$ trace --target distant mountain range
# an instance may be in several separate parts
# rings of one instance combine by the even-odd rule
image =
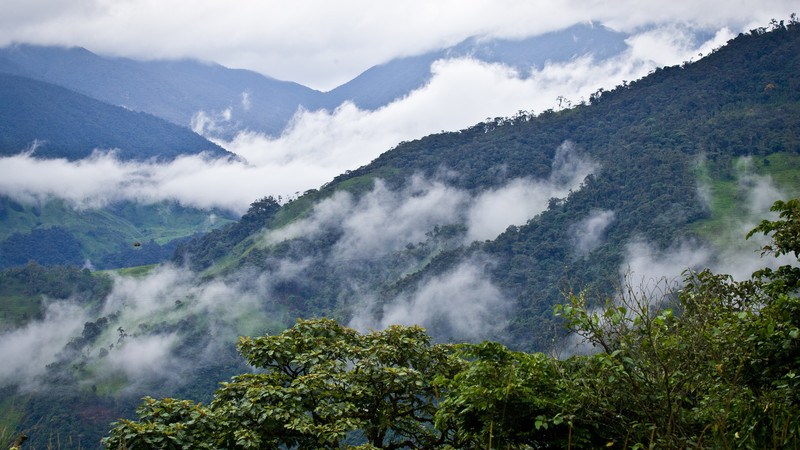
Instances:
[[[523,76],[534,67],[540,67],[547,61],[559,62],[590,54],[603,59],[624,51],[626,34],[613,31],[605,27],[582,23],[563,30],[523,40],[490,40],[471,38],[453,47],[414,56],[396,59],[371,68],[347,83],[328,92],[320,92],[295,83],[277,80],[251,71],[226,68],[217,64],[189,60],[167,61],[144,61],[99,56],[83,48],[45,47],[19,44],[0,49],[0,72],[22,76],[59,85],[107,103],[151,114],[185,127],[199,126],[198,118],[205,117],[214,121],[214,126],[202,130],[205,135],[230,138],[241,130],[247,129],[273,135],[279,134],[300,107],[310,110],[333,109],[345,101],[351,101],[363,109],[377,109],[427,84],[431,77],[431,64],[438,59],[469,57],[488,62],[502,63],[518,69]]]

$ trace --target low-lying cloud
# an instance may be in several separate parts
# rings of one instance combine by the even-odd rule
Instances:
[[[797,261],[788,254],[778,258],[770,256],[762,258],[761,249],[770,242],[770,238],[761,234],[753,235],[749,240],[744,237],[764,219],[777,220],[779,215],[768,210],[776,200],[784,200],[790,197],[767,175],[759,175],[752,171],[752,158],[741,158],[736,165],[738,196],[744,200],[738,207],[737,213],[725,218],[727,222],[723,230],[718,230],[714,240],[710,242],[681,241],[664,250],[640,238],[633,239],[626,248],[626,261],[621,268],[622,273],[629,271],[636,277],[646,280],[656,280],[664,277],[681,282],[684,270],[710,268],[713,272],[729,274],[738,280],[748,279],[754,271],[764,267],[776,268],[782,265],[796,265]],[[701,183],[698,187],[698,195],[706,205],[710,205],[715,194],[708,183]]]
[[[375,329],[382,329],[394,324],[423,326],[440,338],[462,340],[473,340],[485,338],[504,327],[513,303],[491,282],[489,274],[484,268],[489,262],[476,259],[461,264],[445,274],[429,279],[423,283],[413,292],[404,294],[375,311],[367,311],[353,318],[349,326],[360,330]]]
[[[550,198],[565,198],[571,190],[577,190],[585,178],[597,169],[597,164],[587,158],[580,156],[576,151],[572,142],[566,141],[556,150],[549,178],[544,180],[535,180],[524,178],[512,180],[504,186],[482,192],[474,201],[467,215],[468,241],[494,239],[510,225],[522,225],[539,213],[547,209]]]
[[[590,213],[589,216],[574,225],[570,229],[573,241],[574,249],[577,254],[581,256],[585,256],[603,243],[605,231],[609,225],[613,222],[615,215],[614,211],[604,210],[595,210]]]
[[[672,29],[657,28],[630,37],[629,50],[606,60],[595,60],[590,55],[562,63],[552,63],[523,73],[500,64],[491,64],[468,58],[438,60],[432,65],[433,77],[427,85],[375,111],[361,110],[351,103],[345,103],[332,111],[299,111],[280,136],[272,137],[254,130],[242,132],[234,140],[218,143],[244,160],[212,160],[202,156],[185,156],[164,164],[149,162],[120,162],[110,153],[101,152],[84,161],[38,160],[34,153],[0,158],[0,193],[24,201],[44,201],[53,197],[62,197],[79,207],[96,207],[121,199],[149,202],[176,200],[185,205],[207,208],[218,207],[243,213],[251,202],[266,195],[293,197],[328,182],[339,174],[366,164],[401,141],[408,141],[441,131],[463,129],[490,117],[512,116],[521,110],[536,112],[585,100],[599,88],[610,89],[626,80],[638,79],[657,66],[679,63],[697,56],[701,50],[721,45],[730,34],[724,30],[707,43],[695,44],[691,33],[674,33]],[[200,131],[211,131],[216,121],[236,120],[229,109],[219,115],[198,114],[193,125]],[[241,100],[246,106],[248,98],[245,92]],[[671,40],[661,41],[663,35],[669,35]]]
[[[84,323],[88,318],[87,312],[78,305],[68,301],[60,301],[49,304],[46,308],[45,316],[43,320],[29,322],[26,326],[9,331],[0,335],[0,370],[0,382],[17,383],[24,387],[28,387],[35,376],[45,373],[47,365],[55,361],[56,356],[73,337],[79,335]]]

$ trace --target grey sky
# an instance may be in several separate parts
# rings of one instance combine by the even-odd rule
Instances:
[[[563,28],[581,21],[599,22],[621,31],[634,31],[650,25],[689,24],[715,30],[726,27],[735,32],[766,24],[771,18],[785,19],[796,6],[785,0],[653,0],[646,1],[553,0],[405,0],[401,2],[376,0],[300,0],[293,2],[266,0],[172,0],[165,2],[146,0],[0,0],[0,47],[15,42],[82,46],[97,53],[146,59],[188,57],[217,62],[230,67],[251,69],[279,79],[295,81],[320,90],[328,90],[351,79],[370,66],[401,56],[416,54],[454,44],[470,36],[526,37]]]

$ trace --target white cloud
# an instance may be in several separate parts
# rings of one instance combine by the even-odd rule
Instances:
[[[604,210],[597,210],[591,212],[587,217],[576,224],[570,229],[573,240],[573,243],[576,253],[582,256],[586,256],[603,242],[605,231],[609,225],[613,222],[615,215],[614,211]]]
[[[56,356],[73,337],[79,336],[84,323],[88,318],[86,311],[75,304],[65,301],[58,301],[47,306],[44,319],[39,321],[31,321],[25,326],[0,334],[0,362],[0,382],[19,383],[26,387],[32,383],[35,376],[43,374],[48,364],[54,362]]]
[[[344,234],[334,247],[336,258],[348,259],[381,256],[400,249],[407,244],[415,244],[425,240],[425,233],[431,230],[436,225],[445,225],[458,222],[467,199],[464,193],[438,182],[429,182],[416,177],[409,188],[402,192],[391,192],[379,179],[371,192],[363,197],[341,224]]]
[[[643,75],[655,65],[681,61],[653,60],[651,54],[645,62],[634,45],[634,49],[604,62],[583,58],[565,63],[549,64],[528,74],[521,74],[505,66],[468,59],[441,60],[433,64],[434,77],[428,85],[376,111],[362,111],[349,102],[332,111],[299,111],[285,131],[276,139],[252,132],[243,132],[230,142],[218,142],[247,161],[208,160],[197,156],[182,157],[166,164],[119,162],[107,155],[99,155],[85,161],[69,162],[61,160],[41,161],[25,155],[0,158],[0,192],[22,199],[45,199],[51,196],[65,197],[77,205],[92,206],[123,198],[129,198],[145,202],[173,199],[189,205],[204,207],[218,206],[243,212],[252,201],[265,195],[288,196],[321,186],[340,173],[366,164],[398,142],[411,140],[442,130],[457,130],[471,126],[487,117],[508,116],[520,110],[542,110],[556,106],[559,95],[577,102],[586,98],[599,87],[612,88],[624,79],[633,80]],[[216,123],[232,119],[224,111],[216,114],[199,112],[192,125],[199,131],[213,130]],[[693,56],[692,46],[680,39],[669,44],[678,50],[666,52],[670,58],[684,59]]]
[[[702,269],[706,267],[712,262],[713,252],[709,247],[693,242],[684,242],[677,244],[670,248],[662,250],[652,244],[640,239],[635,239],[626,245],[626,254],[625,263],[621,268],[621,276],[629,272],[634,283],[641,281],[646,284],[665,278],[671,282],[683,280],[682,273],[688,269]]]
[[[134,383],[143,379],[151,380],[155,376],[165,376],[176,369],[170,362],[173,358],[170,352],[178,340],[177,334],[172,333],[160,335],[150,335],[127,339],[110,352],[106,363],[116,370],[126,374],[129,380]]]
[[[700,3],[684,0],[642,2],[629,0],[610,3],[591,0],[575,0],[563,2],[515,0],[466,2],[451,0],[432,2],[417,0],[393,3],[352,0],[333,2],[314,0],[288,4],[282,2],[249,0],[236,2],[175,0],[167,4],[142,0],[85,0],[70,2],[47,0],[14,1],[5,0],[0,4],[4,13],[0,18],[0,45],[15,41],[49,44],[79,45],[104,53],[144,58],[173,58],[190,57],[218,62],[233,67],[249,68],[282,79],[295,81],[321,89],[329,89],[350,79],[370,67],[397,57],[418,54],[452,45],[472,36],[522,38],[560,29],[585,21],[603,22],[617,29],[631,31],[661,23],[688,24],[715,30],[727,26],[735,31],[765,24],[772,18],[785,18],[796,6],[788,0],[764,2],[744,0],[732,5],[729,1],[713,0]]]
[[[483,268],[484,262],[475,260],[462,263],[451,271],[422,283],[413,293],[405,294],[386,305],[376,314],[366,312],[355,317],[349,325],[359,330],[374,329],[382,329],[394,324],[407,325],[419,325],[427,328],[441,337],[462,340],[472,340],[485,337],[490,333],[503,327],[510,311],[510,304],[497,287],[492,284]]]
[[[476,198],[468,214],[468,241],[493,239],[511,225],[523,225],[537,214],[547,209],[550,198],[565,198],[570,190],[577,190],[586,176],[596,170],[596,164],[591,161],[576,154],[572,143],[568,141],[558,147],[553,161],[551,174],[547,180],[516,179],[499,188],[485,191]]]

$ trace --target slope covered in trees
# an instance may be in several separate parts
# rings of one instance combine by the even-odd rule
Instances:
[[[726,214],[745,214],[743,194],[736,189],[737,161],[750,157],[765,174],[781,165],[794,166],[800,147],[800,28],[794,20],[788,25],[776,22],[770,31],[761,28],[740,36],[699,61],[657,70],[643,79],[593,94],[589,102],[566,110],[491,120],[459,132],[434,135],[399,145],[365,166],[342,175],[327,185],[283,207],[267,225],[272,231],[317,214],[339,192],[349,192],[353,199],[370,199],[385,189],[398,195],[425,196],[426,190],[414,191],[415,180],[428,179],[473,196],[521,180],[553,178],[566,152],[594,163],[595,170],[563,198],[551,200],[543,212],[524,224],[508,228],[495,239],[474,243],[465,241],[466,218],[457,216],[452,223],[430,223],[427,237],[400,243],[390,251],[356,258],[330,258],[346,243],[347,229],[334,225],[279,242],[263,240],[263,230],[243,239],[219,236],[231,252],[216,260],[207,249],[216,245],[209,238],[175,257],[203,269],[217,262],[210,273],[231,272],[240,266],[253,265],[266,272],[279,269],[281,261],[313,260],[296,279],[281,284],[274,293],[302,315],[333,315],[347,320],[359,309],[364,287],[377,295],[377,305],[390,305],[414,293],[437,276],[452,272],[478,257],[486,260],[483,270],[513,303],[507,327],[496,331],[498,340],[527,349],[541,348],[542,338],[553,334],[552,305],[561,299],[564,285],[580,285],[608,294],[626,255],[626,246],[638,239],[662,250],[683,239],[710,239],[726,230],[716,203],[729,202]],[[576,227],[601,213],[612,218],[589,249],[576,247]],[[710,201],[698,188],[704,175],[710,185]],[[795,177],[781,188],[796,193],[800,188]],[[364,283],[355,290],[351,281],[359,276]],[[733,194],[721,188],[732,185]]]

